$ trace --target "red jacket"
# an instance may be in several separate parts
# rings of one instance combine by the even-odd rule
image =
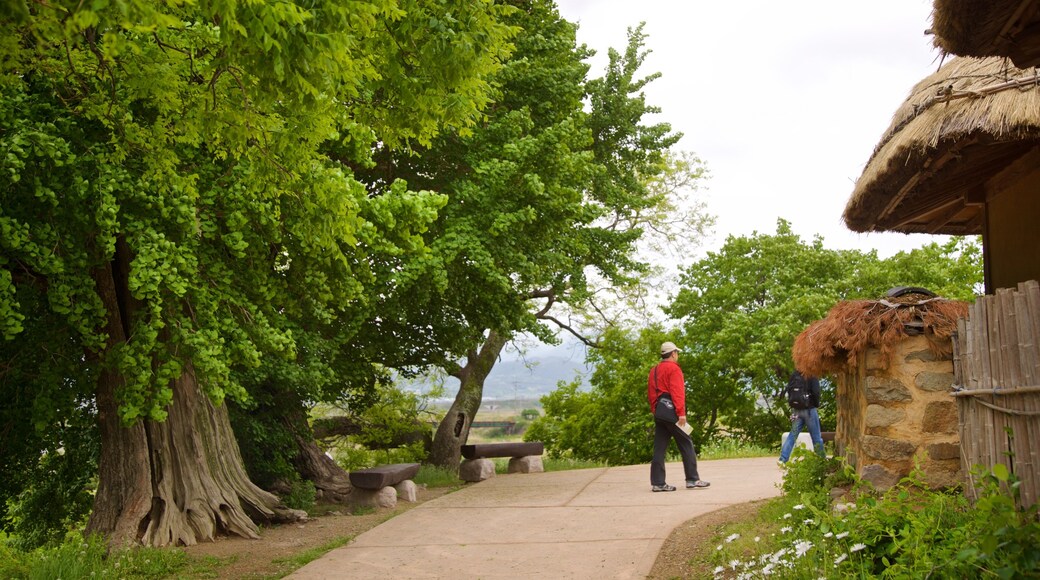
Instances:
[[[686,416],[685,399],[685,386],[683,374],[678,364],[671,360],[665,360],[656,366],[656,386],[655,382],[655,371],[651,370],[648,379],[648,401],[652,411],[655,410],[658,397],[660,392],[668,392],[676,406],[677,414],[681,416]]]

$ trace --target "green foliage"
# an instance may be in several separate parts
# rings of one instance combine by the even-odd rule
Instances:
[[[825,483],[832,474],[841,470],[843,460],[836,458],[824,458],[800,446],[795,448],[789,461],[784,464],[784,475],[781,489],[787,495],[807,501],[822,508],[826,506],[828,498],[826,493],[828,488]]]
[[[2,417],[5,436],[3,500],[12,498],[26,485],[18,473],[7,473],[9,451],[23,462],[54,448],[21,423],[45,429],[78,414],[100,379],[117,389],[119,411],[100,417],[109,422],[164,419],[174,377],[191,371],[210,398],[247,401],[256,385],[243,378],[242,369],[255,369],[263,360],[294,359],[314,343],[301,340],[307,332],[336,328],[335,347],[341,347],[372,319],[380,297],[414,281],[414,264],[428,257],[422,236],[446,198],[391,179],[369,189],[354,176],[353,167],[369,165],[374,144],[407,148],[427,144],[442,130],[464,133],[477,124],[494,90],[490,80],[511,48],[506,40],[515,31],[501,20],[515,10],[485,0],[433,2],[371,0],[367,2],[154,2],[133,0],[47,6],[0,18],[0,308],[4,374],[0,398],[24,385],[29,396],[18,401],[19,418]],[[299,377],[329,371],[305,351]],[[32,363],[19,364],[23,349]]]
[[[102,538],[97,536],[85,538],[76,533],[70,533],[61,544],[28,552],[10,551],[0,542],[0,573],[4,578],[34,580],[52,580],[56,578],[128,578],[161,578],[186,572],[191,567],[184,551],[173,549],[137,548],[109,552]]]
[[[1036,505],[1027,510],[1016,507],[1014,495],[1003,488],[1014,490],[1014,477],[998,467],[990,473],[976,470],[979,498],[973,506],[958,492],[929,491],[921,486],[921,473],[915,472],[884,494],[860,493],[841,500],[842,509],[833,509],[826,498],[827,485],[820,485],[819,465],[811,465],[814,455],[805,452],[803,459],[788,468],[783,485],[796,492],[772,501],[749,526],[763,540],[750,543],[729,528],[721,532],[718,547],[707,557],[716,566],[715,577],[732,570],[755,576],[776,575],[786,578],[846,578],[851,577],[922,578],[926,577],[955,578],[978,577],[1023,578],[1040,576],[1040,527]]]
[[[309,512],[315,507],[316,489],[313,483],[309,481],[296,481],[291,484],[289,493],[285,494],[282,499],[286,506],[290,508],[302,510]]]

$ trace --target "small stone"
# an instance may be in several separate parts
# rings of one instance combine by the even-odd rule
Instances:
[[[867,403],[878,403],[908,401],[912,399],[912,395],[909,389],[899,381],[894,379],[882,377],[868,376],[865,382],[865,392]]]
[[[949,401],[936,401],[928,404],[925,409],[922,421],[922,431],[926,433],[957,433],[959,420],[956,403]]]
[[[864,454],[877,459],[895,461],[908,459],[913,455],[916,450],[916,445],[909,442],[890,438],[871,435],[864,435],[861,440],[861,448]],[[866,470],[869,466],[864,467]]]
[[[870,404],[867,408],[865,419],[867,428],[887,427],[906,419],[906,412],[900,409],[890,409],[884,406],[875,404]]]
[[[349,503],[353,506],[360,507],[380,507],[391,508],[396,506],[397,502],[397,492],[395,488],[387,485],[379,490],[369,490],[356,487],[350,495]]]
[[[943,392],[951,390],[954,378],[953,373],[919,372],[915,378],[915,384],[920,390],[931,392]]]
[[[417,501],[417,485],[411,480],[405,480],[393,486],[397,491],[398,499],[413,503]]]
[[[936,362],[942,360],[948,360],[936,356],[931,350],[923,350],[912,352],[906,355],[904,359],[907,362],[919,361],[926,362]]]
[[[510,458],[508,466],[508,473],[537,473],[544,472],[544,470],[541,456],[527,456],[518,458]]]
[[[878,490],[886,490],[897,484],[900,479],[898,475],[893,473],[884,467],[878,464],[872,464],[864,467],[859,476],[864,480],[869,482]]]
[[[495,475],[495,468],[494,463],[491,459],[483,458],[478,459],[465,460],[460,464],[459,476],[463,481],[472,482],[479,482],[490,478]]]
[[[935,443],[927,446],[926,450],[929,458],[936,461],[960,459],[960,446],[956,443]]]

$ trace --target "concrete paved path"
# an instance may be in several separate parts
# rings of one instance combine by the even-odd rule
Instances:
[[[334,550],[290,575],[292,579],[519,578],[646,578],[664,542],[675,527],[691,518],[729,506],[778,495],[781,472],[774,457],[698,462],[701,476],[712,483],[710,488],[661,493],[650,492],[649,465],[602,468],[532,474],[500,475],[422,504],[358,536],[353,543]],[[672,484],[683,484],[681,463],[671,463],[666,467]]]

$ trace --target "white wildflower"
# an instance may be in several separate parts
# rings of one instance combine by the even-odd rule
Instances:
[[[807,519],[803,520],[803,522],[804,524],[809,525],[813,523],[815,521],[812,519]]]
[[[848,536],[849,534],[849,532],[845,531],[847,532],[843,532],[839,533],[835,536],[837,540],[838,539],[842,539]]]
[[[735,533],[729,536],[725,539],[726,543],[729,543],[739,538],[741,534]]]
[[[835,535],[831,532],[828,532],[824,534],[825,539],[826,538],[830,538],[834,536]]]
[[[717,566],[713,571],[714,575],[719,575],[723,573],[726,569],[722,566]]]
[[[774,565],[772,564],[767,564],[766,566],[762,568],[761,572],[762,574],[767,576],[772,574]]]
[[[857,552],[862,550],[866,548],[866,545],[861,543],[856,543],[850,548],[851,552]]]
[[[793,516],[792,515],[791,513],[786,513],[785,515],[784,513],[783,519],[789,519]]]
[[[794,505],[792,509],[796,510],[800,510],[805,508],[806,507],[802,504]]]
[[[729,565],[731,569],[736,570],[739,565],[740,565],[740,561],[735,559],[729,562]]]
[[[760,541],[760,537],[758,536],[757,536],[754,538],[754,542],[758,542]]]
[[[835,565],[836,566],[845,560],[849,556],[846,554],[842,554],[836,558],[834,563]]]
[[[722,545],[718,545],[716,549],[718,551],[720,551],[722,549]]]
[[[795,555],[800,558],[803,555],[812,547],[812,543],[808,541],[802,540],[804,541],[798,541],[795,545]]]
[[[792,528],[790,527],[784,527],[780,529],[781,533],[787,533],[792,531]]]

